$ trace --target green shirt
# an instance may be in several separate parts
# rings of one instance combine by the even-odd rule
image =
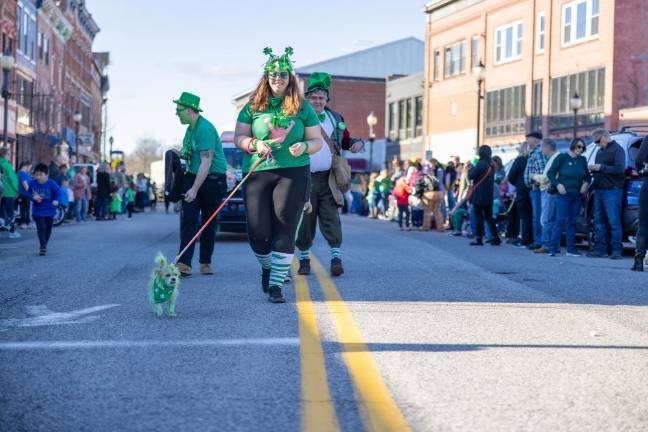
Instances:
[[[238,115],[238,122],[251,125],[252,135],[256,138],[262,140],[269,140],[271,132],[267,122],[274,119],[279,123],[278,127],[287,128],[291,120],[295,122],[293,128],[287,136],[281,145],[273,144],[271,146],[274,161],[265,159],[256,170],[268,170],[281,168],[300,167],[310,165],[310,158],[307,152],[297,157],[292,156],[289,151],[289,147],[296,143],[304,141],[305,127],[320,126],[319,118],[310,104],[305,100],[296,116],[285,116],[282,109],[283,98],[271,97],[267,109],[263,112],[253,112],[248,102]],[[243,171],[247,172],[253,164],[258,161],[259,156],[245,153],[243,164]]]
[[[135,201],[135,199],[134,192],[132,188],[128,188],[126,191],[125,198],[126,196],[127,203],[131,203]]]
[[[2,196],[9,198],[15,198],[18,193],[18,186],[19,184],[17,175],[15,171],[8,160],[4,158],[0,158],[0,169],[2,172],[2,179],[4,191]]]
[[[190,127],[187,128],[183,142],[190,143],[190,150],[188,156],[188,168],[190,173],[197,174],[199,169],[201,160],[200,155],[200,151],[213,151],[212,161],[208,174],[221,173],[226,173],[226,161],[219,135],[216,129],[208,120],[201,116],[199,116],[193,129]]]
[[[586,157],[582,156],[573,157],[566,153],[562,153],[556,157],[547,173],[548,180],[554,185],[562,184],[568,192],[578,193],[583,184],[589,177]]]

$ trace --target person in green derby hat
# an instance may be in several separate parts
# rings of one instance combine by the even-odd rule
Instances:
[[[237,121],[234,140],[237,146],[246,152],[243,165],[244,172],[258,162],[258,166],[248,179],[244,191],[248,224],[248,236],[250,245],[262,268],[261,281],[262,288],[271,303],[285,303],[281,290],[293,258],[297,228],[308,194],[310,155],[316,152],[323,146],[319,120],[311,105],[304,99],[293,71],[291,56],[294,51],[289,46],[281,56],[276,56],[269,47],[263,50],[268,57],[263,74],[249,101],[240,112]]]
[[[341,155],[341,150],[348,150],[354,153],[362,151],[365,145],[362,140],[351,137],[342,115],[327,107],[330,97],[331,75],[324,72],[314,72],[309,76],[306,97],[318,115],[323,136],[326,143],[318,152],[311,155],[310,169],[311,173],[310,212],[304,212],[296,243],[299,253],[299,274],[305,275],[310,274],[310,251],[319,221],[320,231],[330,247],[331,259],[330,271],[332,276],[339,276],[344,272],[341,259],[342,230],[338,209],[344,205],[344,195],[350,186],[350,177],[343,181],[337,176],[339,164],[346,164]]]
[[[219,134],[213,124],[201,115],[200,97],[184,91],[178,99],[172,101],[176,104],[176,115],[182,125],[187,125],[180,156],[188,164],[182,179],[181,189],[184,196],[182,207],[180,226],[180,251],[182,251],[199,229],[199,216],[202,215],[202,221],[208,219],[221,202],[226,191],[226,161]],[[201,273],[207,275],[213,274],[211,266],[211,258],[213,253],[215,236],[215,225],[211,224],[200,236],[200,265]],[[192,274],[191,264],[194,251],[193,244],[179,260],[177,266],[182,276],[186,277]]]

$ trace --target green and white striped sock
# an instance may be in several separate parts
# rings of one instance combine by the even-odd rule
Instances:
[[[271,255],[271,265],[270,282],[270,286],[274,286],[281,287],[284,283],[286,276],[289,271],[294,254],[287,254],[273,251]]]
[[[299,250],[299,260],[306,260],[310,259],[310,251],[309,249],[307,250]]]
[[[271,255],[270,253],[262,255],[263,254],[258,254],[254,253],[257,259],[261,265],[262,269],[270,269],[271,267]]]
[[[333,247],[330,249],[331,253],[331,257],[332,259],[341,257],[341,250],[338,246],[337,248]]]

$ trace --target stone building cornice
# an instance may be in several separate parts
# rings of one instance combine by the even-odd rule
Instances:
[[[72,36],[73,30],[72,24],[66,19],[63,13],[56,4],[54,0],[43,0],[39,2],[39,9],[40,11],[50,24],[55,33],[63,42],[67,42],[70,38]]]

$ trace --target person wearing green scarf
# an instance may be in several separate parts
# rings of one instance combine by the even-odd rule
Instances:
[[[243,171],[249,171],[253,165],[259,162],[255,172],[248,178],[244,191],[248,224],[248,235],[251,247],[262,267],[262,287],[271,303],[285,303],[281,289],[291,264],[294,252],[296,231],[301,213],[308,196],[310,155],[316,152],[322,147],[319,119],[310,104],[303,99],[292,65],[292,48],[287,48],[282,56],[275,56],[270,48],[263,51],[268,57],[260,82],[251,97],[238,116],[234,141],[239,148],[246,152],[243,164]]]
[[[200,97],[184,91],[178,99],[173,101],[176,105],[176,114],[181,124],[188,126],[183,141],[181,156],[187,163],[187,172],[183,175],[182,186],[183,195],[180,227],[180,250],[181,252],[198,231],[201,224],[207,220],[220,204],[226,191],[226,162],[219,134],[214,126],[201,115]],[[213,253],[215,236],[215,226],[212,222],[208,228],[203,231],[200,237],[200,270],[203,275],[212,275],[211,258]],[[192,275],[191,264],[195,247],[191,245],[176,265],[182,276],[187,277]]]
[[[299,253],[299,265],[298,274],[305,275],[310,274],[310,249],[313,244],[318,224],[321,233],[329,245],[331,258],[330,271],[332,276],[341,276],[344,272],[341,257],[342,229],[338,209],[344,205],[343,193],[347,190],[341,190],[336,180],[333,168],[333,163],[340,155],[342,150],[348,150],[354,153],[362,151],[365,143],[360,139],[352,138],[341,115],[327,107],[330,98],[329,91],[331,83],[331,76],[324,72],[314,72],[309,76],[306,97],[318,114],[323,136],[326,142],[318,152],[312,155],[310,168],[312,184],[310,195],[311,212],[304,212],[296,243]]]

